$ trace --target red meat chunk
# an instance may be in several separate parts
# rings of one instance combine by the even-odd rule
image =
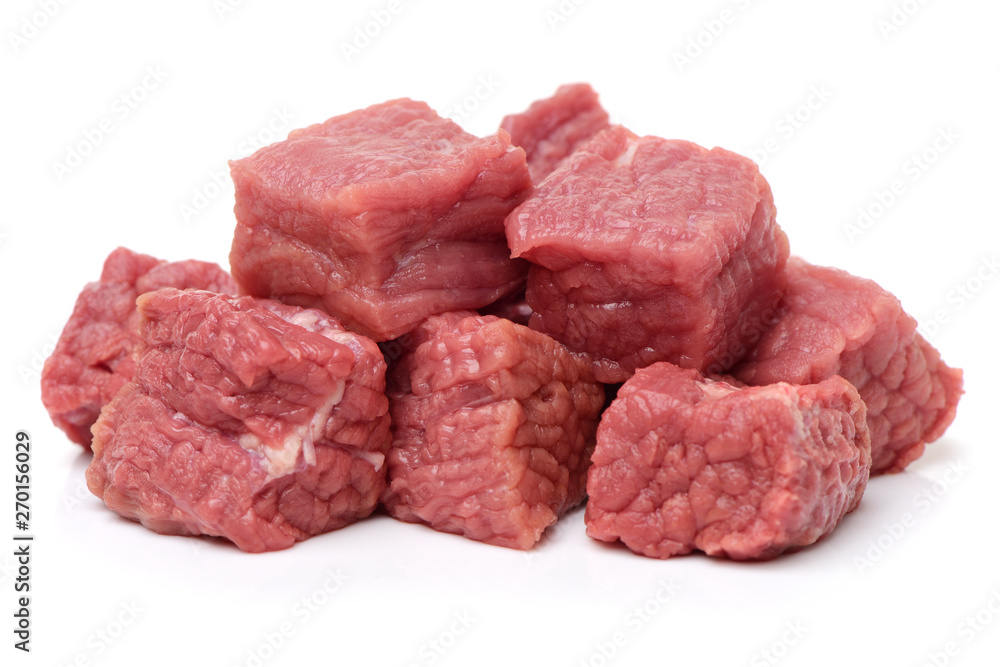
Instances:
[[[458,309],[483,307],[522,286],[527,264],[511,259],[504,237],[503,219],[525,196],[531,185],[523,149],[513,147],[505,130],[483,140],[465,132],[453,122],[440,117],[424,103],[403,99],[379,104],[292,132],[287,139],[230,164],[236,190],[236,231],[230,257],[234,277],[249,294],[327,311],[352,329],[381,342],[401,336],[432,314]]]
[[[872,281],[859,278],[838,269],[814,266],[797,257],[790,259],[787,266],[787,290],[774,324],[731,374],[747,384],[760,385],[777,382],[810,383],[838,374],[855,385],[866,404],[872,444],[872,474],[900,471],[923,453],[925,444],[938,439],[954,419],[962,388],[962,370],[950,368],[941,359],[939,353],[916,330],[917,322],[903,311],[900,301]]]
[[[619,383],[638,368],[662,360],[703,371],[747,343],[754,323],[778,302],[788,247],[786,236],[775,223],[775,211],[770,188],[751,160],[718,148],[707,150],[689,142],[637,136],[618,125],[603,131],[575,152],[537,188],[536,193],[508,216],[505,227],[513,256],[527,258],[532,264],[527,283],[527,300],[532,310],[531,326],[555,337],[573,350],[588,353],[601,362],[599,380]]]
[[[587,487],[589,497],[585,519],[589,536],[606,541],[622,540],[633,552],[662,559],[696,550],[737,560],[773,558],[781,553],[810,545],[829,534],[846,514],[857,507],[867,483],[871,461],[869,435],[865,421],[865,406],[854,387],[836,375],[817,385],[796,386],[782,383],[761,387],[740,388],[703,378],[698,372],[662,362],[640,370],[622,388],[601,421]]]
[[[604,398],[602,386],[594,381],[589,361],[570,352],[550,337],[504,319],[459,312],[432,317],[410,335],[409,347],[390,373],[390,401],[393,424],[393,444],[388,457],[389,486],[382,500],[391,515],[403,521],[425,523],[440,531],[456,533],[491,544],[520,549],[531,548],[560,515],[583,501],[586,471]]]
[[[512,144],[524,148],[533,183],[539,183],[579,146],[609,126],[609,116],[600,104],[597,94],[587,83],[561,85],[552,97],[536,101],[524,112],[505,116],[500,127],[510,133]]]
[[[162,534],[222,536],[249,552],[279,550],[314,535],[338,528],[371,514],[385,485],[384,457],[390,441],[388,403],[385,394],[385,365],[376,343],[348,331],[324,313],[262,300],[167,288],[138,297],[141,342],[137,352],[135,378],[108,404],[94,427],[94,458],[87,472],[88,487],[113,510]]]
[[[65,326],[52,355],[46,360],[41,377],[41,397],[52,420],[73,441],[90,450],[91,428],[101,410],[133,376],[135,367],[132,353],[138,340],[137,325],[139,317],[134,303],[138,295],[164,287],[200,289],[235,294],[238,288],[232,278],[216,264],[192,260],[171,263],[118,247],[105,261],[100,280],[86,285],[77,299],[72,315]]]

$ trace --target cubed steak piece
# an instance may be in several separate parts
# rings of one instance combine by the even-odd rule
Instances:
[[[815,266],[795,256],[787,264],[787,289],[774,324],[732,372],[737,379],[755,386],[777,382],[816,383],[836,373],[855,385],[866,404],[872,448],[872,474],[900,471],[923,453],[925,445],[939,438],[955,418],[957,405],[962,392],[962,371],[948,367],[938,353],[916,330],[917,322],[904,312],[898,299],[871,280],[856,277],[838,269]]]
[[[505,130],[484,140],[469,134],[419,101],[400,99],[368,107],[291,133],[288,138],[229,164],[236,189],[236,230],[230,258],[234,276],[247,293],[292,304],[323,309],[354,330],[381,342],[401,336],[434,313],[483,307],[523,286],[527,264],[510,258],[504,235],[503,218],[525,197],[531,185],[523,149],[512,146]]]
[[[622,387],[601,421],[587,487],[589,497],[585,518],[589,536],[606,541],[621,540],[633,552],[662,559],[696,550],[737,560],[766,559],[813,544],[831,532],[847,512],[857,508],[867,483],[871,459],[864,404],[853,386],[836,375],[817,385],[796,386],[782,383],[761,387],[740,388],[702,377],[697,371],[662,362],[640,370]]]
[[[390,440],[388,402],[385,396],[385,365],[376,343],[348,331],[325,313],[247,297],[220,296],[205,292],[165,289],[139,296],[140,335],[135,378],[106,407],[94,427],[94,458],[87,472],[88,487],[113,510],[162,534],[221,536],[247,552],[275,551],[371,514],[385,485],[385,456]]]
[[[776,223],[771,189],[752,161],[719,148],[709,150],[685,141],[637,136],[619,125],[605,130],[577,150],[537,188],[536,194],[508,215],[505,228],[513,256],[527,258],[532,264],[527,283],[527,300],[532,310],[531,326],[556,338],[574,350],[588,353],[600,362],[598,379],[607,382],[622,382],[636,369],[661,360],[704,371],[737,351],[744,353],[757,321],[779,301],[789,243]]]
[[[552,97],[536,101],[524,112],[505,116],[500,127],[510,133],[512,144],[524,148],[533,183],[539,183],[579,146],[610,125],[609,116],[600,104],[597,93],[587,83],[561,85]]]
[[[391,516],[496,545],[528,550],[558,517],[583,501],[587,467],[604,398],[603,387],[595,381],[589,360],[572,353],[546,335],[497,317],[456,312],[432,317],[410,335],[407,350],[390,371],[390,407],[393,424],[393,444],[388,456],[389,485],[382,499]]]
[[[90,429],[102,409],[133,376],[135,367],[132,353],[139,338],[136,328],[139,318],[135,303],[138,295],[164,287],[199,289],[235,294],[239,288],[229,274],[216,264],[193,260],[168,262],[121,247],[113,251],[105,261],[100,280],[86,285],[78,297],[72,315],[65,326],[52,354],[46,361],[41,376],[41,398],[52,420],[73,441],[89,450],[92,438]]]

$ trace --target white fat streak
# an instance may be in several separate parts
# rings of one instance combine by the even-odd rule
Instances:
[[[358,451],[352,450],[352,456],[368,461],[373,467],[375,472],[380,471],[385,461],[385,455],[379,452],[365,451]]]
[[[335,392],[330,395],[327,400],[317,411],[310,422],[309,426],[302,443],[304,459],[308,465],[314,465],[316,461],[315,449],[314,445],[315,441],[321,439],[324,434],[327,423],[334,407],[340,403],[344,395],[346,383],[345,379],[339,379]]]
[[[706,378],[706,381],[700,384],[700,388],[704,396],[711,399],[719,398],[731,393],[737,389],[724,382],[719,382]]]
[[[615,166],[620,167],[625,167],[630,166],[634,158],[634,156],[638,146],[638,140],[632,139],[628,139],[628,145],[624,153],[619,156],[615,161]]]
[[[334,390],[317,410],[308,424],[299,425],[277,446],[266,445],[259,437],[251,433],[241,435],[238,442],[245,449],[261,455],[263,459],[263,466],[268,476],[268,481],[294,472],[297,466],[300,452],[305,463],[310,466],[316,464],[315,442],[322,438],[331,413],[343,398],[346,382],[341,378]]]
[[[318,313],[310,309],[305,309],[300,312],[295,314],[290,320],[286,320],[291,324],[296,325],[311,331],[315,330],[319,317]]]
[[[309,331],[320,334],[330,340],[347,346],[353,350],[352,343],[356,342],[357,338],[357,334],[344,330],[336,329],[328,326],[320,321],[321,315],[319,312],[311,309],[307,309],[294,315],[288,322],[294,325],[299,326]]]
[[[264,466],[268,474],[268,481],[294,472],[301,452],[304,462],[311,466],[316,464],[315,442],[321,439],[333,409],[342,401],[346,385],[345,379],[340,379],[334,391],[318,409],[308,424],[299,426],[278,446],[266,446],[257,435],[246,433],[239,438],[239,443],[244,449],[260,454],[264,460]],[[353,350],[352,343],[356,341],[356,334],[326,326],[323,315],[313,309],[304,309],[286,320],[291,324],[322,335],[330,340],[344,345]],[[356,455],[369,461],[378,472],[384,463],[385,456],[376,452],[355,452]]]
[[[290,322],[307,329],[319,333],[330,340],[344,345],[357,354],[358,338],[356,334],[349,331],[330,327],[321,322],[321,314],[313,310],[306,310],[293,316]],[[375,472],[379,472],[385,463],[386,456],[379,452],[359,450],[351,448],[350,452],[353,457],[365,460],[372,466]],[[322,432],[322,427],[325,426],[326,418],[321,421],[319,433],[313,437],[318,438]],[[327,413],[327,419],[334,406],[336,402]],[[313,463],[315,459],[314,449],[312,450]],[[343,399],[341,394],[336,403]],[[343,386],[339,391],[343,394]],[[309,449],[305,455],[309,457]],[[312,441],[308,446],[312,448]]]

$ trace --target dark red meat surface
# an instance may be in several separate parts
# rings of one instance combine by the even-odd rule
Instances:
[[[118,247],[105,261],[100,280],[86,285],[78,297],[72,314],[64,328],[53,353],[46,361],[41,378],[42,400],[53,421],[73,441],[90,450],[91,428],[102,408],[134,374],[133,350],[138,341],[136,299],[138,295],[164,287],[188,288],[235,294],[238,288],[229,274],[215,264],[193,260],[168,262]]]
[[[431,317],[410,335],[409,348],[391,371],[390,398],[394,441],[388,457],[389,485],[382,501],[392,516],[496,545],[528,550],[560,515],[583,501],[586,471],[604,398],[602,386],[594,381],[590,363],[547,336],[504,319],[459,312]]]
[[[379,104],[292,132],[287,140],[265,147],[251,156],[230,163],[235,186],[237,227],[230,257],[234,278],[252,295],[325,310],[351,328],[380,342],[401,336],[431,314],[458,309],[483,307],[522,286],[527,264],[510,258],[504,235],[503,218],[524,198],[531,185],[523,149],[513,147],[505,130],[484,140],[470,135],[453,122],[440,117],[424,103],[403,99]]]
[[[87,472],[88,487],[113,510],[162,534],[222,536],[251,553],[281,549],[314,535],[338,528],[371,514],[385,485],[384,460],[390,438],[384,362],[376,343],[348,331],[325,313],[247,297],[220,296],[205,292],[164,289],[138,297],[141,336],[135,378],[108,404],[94,427],[94,458]]]
[[[708,150],[687,142],[637,136],[617,125],[604,131],[576,151],[536,189],[536,193],[508,216],[505,229],[513,255],[531,261],[526,298],[532,310],[531,326],[556,338],[574,350],[588,353],[600,362],[600,381],[621,382],[637,368],[662,360],[704,371],[737,350],[744,351],[755,323],[778,302],[788,250],[787,239],[775,222],[775,211],[770,188],[752,161],[719,148]]]
[[[601,421],[587,487],[589,497],[585,517],[588,535],[603,541],[622,540],[633,552],[662,559],[696,550],[737,560],[766,559],[812,544],[830,533],[846,513],[857,507],[867,483],[871,458],[864,404],[853,386],[836,375],[817,385],[796,386],[782,383],[761,387],[740,388],[703,378],[698,372],[662,362],[640,370],[622,388]]]
[[[536,101],[524,112],[505,116],[500,127],[510,133],[512,144],[524,148],[533,183],[539,183],[579,146],[601,131],[609,126],[609,116],[600,104],[597,93],[587,83],[561,85],[552,97]]]
[[[740,380],[754,386],[778,382],[803,383],[817,382],[837,373],[855,385],[866,404],[872,443],[872,474],[900,471],[923,453],[925,444],[938,439],[953,420],[962,390],[962,371],[948,367],[938,353],[916,330],[917,322],[904,312],[898,299],[872,281],[853,276],[841,270],[813,265],[794,257],[787,264],[787,290],[775,322],[749,354],[731,373]]]

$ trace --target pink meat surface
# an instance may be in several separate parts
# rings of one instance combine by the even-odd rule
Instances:
[[[817,385],[796,386],[782,383],[763,387],[740,388],[703,378],[698,372],[662,362],[640,370],[622,388],[601,421],[587,487],[589,497],[585,519],[589,536],[606,541],[620,540],[636,553],[662,559],[696,550],[737,560],[766,559],[810,545],[829,534],[846,514],[858,506],[867,483],[870,464],[870,441],[865,419],[865,406],[854,387],[836,375]]]
[[[41,378],[42,401],[54,423],[72,440],[89,450],[92,438],[90,429],[102,409],[133,376],[135,365],[132,353],[139,339],[136,327],[139,319],[135,303],[138,295],[164,287],[199,289],[235,294],[239,288],[228,273],[215,264],[193,260],[169,262],[119,247],[106,258],[99,282],[88,283],[78,297],[72,315],[65,326],[52,354],[46,361]]]
[[[262,300],[167,288],[138,297],[142,341],[137,351],[135,378],[108,404],[94,427],[94,458],[87,472],[88,487],[113,510],[162,534],[222,536],[248,552],[274,551],[370,515],[385,485],[384,458],[390,442],[388,402],[385,396],[385,365],[376,343],[348,331],[325,313]]]
[[[527,302],[524,290],[522,290],[513,294],[503,298],[484,308],[479,309],[479,313],[483,315],[492,315],[510,320],[516,323],[525,326],[529,325],[531,314],[531,309]]]
[[[539,183],[579,146],[609,126],[609,116],[600,104],[597,94],[587,83],[561,85],[552,97],[536,101],[524,112],[505,116],[500,127],[510,133],[512,144],[524,148],[533,183]]]
[[[798,257],[790,259],[787,266],[787,290],[775,323],[731,374],[752,386],[777,382],[814,383],[837,373],[855,385],[866,404],[872,444],[872,474],[900,471],[923,453],[925,444],[938,439],[954,419],[962,388],[962,370],[950,368],[941,359],[939,353],[916,330],[917,322],[903,311],[899,300],[872,281],[856,277],[841,270],[811,265]]]
[[[526,196],[531,184],[523,150],[512,146],[505,130],[483,140],[467,133],[452,121],[441,118],[425,104],[402,98],[353,112],[291,133],[287,139],[230,164],[236,191],[236,231],[230,257],[234,277],[250,295],[326,310],[350,328],[379,341],[393,339],[413,329],[429,315],[456,309],[482,307],[523,286],[527,263],[511,259],[504,235],[503,218]]]
[[[530,549],[561,514],[583,501],[586,471],[604,398],[602,386],[594,381],[589,361],[570,352],[548,336],[500,318],[456,312],[430,318],[410,335],[409,348],[390,372],[390,401],[393,424],[393,444],[388,457],[389,485],[382,500],[391,515],[403,521],[425,523],[440,531],[455,533],[491,544],[520,549]]]
[[[708,150],[688,142],[638,136],[614,125],[574,152],[505,222],[512,255],[530,260],[526,299],[532,310],[531,326],[556,338],[574,350],[588,353],[600,362],[598,380],[620,383],[637,368],[663,360],[702,371],[746,346],[754,324],[779,301],[789,243],[775,221],[775,210],[769,186],[752,161],[719,148]]]

